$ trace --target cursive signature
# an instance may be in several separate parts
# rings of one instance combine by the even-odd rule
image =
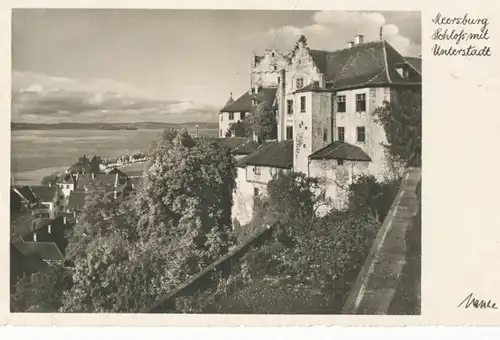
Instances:
[[[472,306],[473,307],[477,309],[498,309],[496,303],[490,300],[485,300],[477,299],[475,298],[473,293],[470,293],[457,307],[457,308],[462,306],[463,304],[465,309],[466,309]]]

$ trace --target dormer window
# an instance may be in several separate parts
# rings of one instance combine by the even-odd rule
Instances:
[[[296,87],[297,89],[301,89],[302,88],[304,83],[303,82],[303,78],[297,78],[296,81]]]
[[[406,78],[405,75],[404,69],[401,67],[397,67],[396,70],[398,73],[402,78]]]
[[[258,104],[258,103],[257,99],[253,98],[255,99],[252,99],[252,104],[253,106],[257,106]]]

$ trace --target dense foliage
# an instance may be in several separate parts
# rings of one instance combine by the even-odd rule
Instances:
[[[57,312],[62,306],[62,293],[71,286],[71,275],[64,267],[58,266],[49,267],[47,271],[34,273],[29,275],[22,276],[17,282],[14,289],[11,294],[11,304],[10,308],[12,312]]]
[[[385,102],[383,106],[375,109],[374,113],[384,128],[387,138],[387,143],[385,146],[389,153],[395,161],[400,161],[406,166],[421,166],[422,121],[422,100],[420,91],[409,89],[394,91],[391,95],[392,99],[391,102]]]
[[[247,119],[244,119],[230,124],[227,132],[226,133],[225,137],[232,137],[234,132],[234,137],[252,137],[252,131]]]
[[[349,188],[349,209],[345,211],[332,210],[324,216],[319,217],[316,211],[322,206],[331,204],[319,187],[316,179],[308,178],[302,174],[291,172],[278,172],[267,185],[267,196],[257,198],[254,205],[254,222],[248,226],[256,232],[266,225],[273,225],[273,240],[265,245],[244,255],[243,275],[249,281],[260,281],[266,277],[278,277],[281,285],[295,285],[298,292],[305,284],[312,291],[318,290],[333,297],[334,305],[338,312],[363,263],[377,233],[381,221],[389,209],[397,190],[396,183],[377,183],[373,177],[365,176],[356,178]],[[260,291],[263,295],[269,289],[269,294],[276,289],[262,282]],[[289,303],[290,299],[295,301],[294,297],[287,297],[282,303]],[[239,297],[234,297],[231,303],[238,304]],[[274,306],[282,312],[284,307]]]
[[[277,137],[277,124],[276,113],[270,105],[265,102],[260,102],[255,108],[254,112],[244,119],[247,120],[252,134],[256,134],[260,141],[276,139]]]
[[[84,207],[68,237],[67,258],[74,266],[71,270],[73,284],[61,285],[64,276],[58,271],[28,277],[20,280],[12,298],[18,311],[33,309],[40,311],[91,312],[136,312],[147,306],[226,253],[234,241],[231,230],[232,189],[234,185],[234,161],[229,152],[212,139],[206,138],[192,139],[185,131],[165,130],[151,148],[148,156],[149,164],[144,174],[143,183],[136,194],[116,199],[113,187],[97,183],[87,195]],[[193,304],[188,298],[178,307],[180,311],[189,311]],[[84,164],[93,162],[82,156],[78,163]],[[40,289],[47,290],[50,294],[42,293]]]

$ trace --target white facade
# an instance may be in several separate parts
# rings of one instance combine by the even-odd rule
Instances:
[[[248,113],[246,112],[220,112],[219,115],[219,137],[222,138],[226,137],[226,134],[231,124],[243,120],[244,118]]]
[[[315,63],[308,49],[300,41],[293,57],[287,62],[281,61],[281,55],[276,52],[266,51],[266,55],[256,63],[252,64],[251,85],[278,86],[276,95],[278,106],[278,141],[293,139],[293,170],[320,179],[327,196],[333,201],[331,207],[342,209],[346,207],[347,199],[347,189],[354,176],[364,173],[372,174],[380,180],[391,171],[382,144],[387,142],[385,132],[374,113],[375,109],[391,99],[391,88],[386,86],[376,86],[343,90],[327,90],[325,77]],[[268,182],[279,169],[249,165],[244,168],[238,168],[238,176],[234,193],[233,217],[242,225],[249,223],[252,217],[253,199],[256,193],[264,193]],[[345,142],[359,147],[371,158],[371,162],[355,162],[331,160],[310,160],[309,155],[340,139]],[[224,113],[224,117],[220,118],[221,134],[226,131],[229,124],[228,113]],[[317,87],[303,89],[313,85]]]

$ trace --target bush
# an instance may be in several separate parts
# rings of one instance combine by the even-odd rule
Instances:
[[[399,189],[400,179],[384,182],[378,182],[373,175],[364,175],[357,176],[349,187],[348,194],[349,203],[348,207],[350,214],[354,215],[361,214],[368,214],[376,218],[380,222],[382,223],[390,209]]]

